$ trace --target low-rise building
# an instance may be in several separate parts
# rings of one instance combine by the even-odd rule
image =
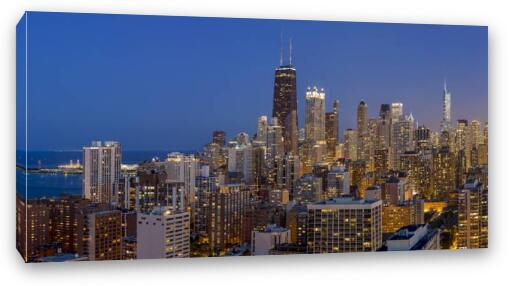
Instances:
[[[270,224],[265,227],[257,229],[252,231],[251,244],[251,255],[268,255],[271,249],[273,249],[279,245],[284,244],[290,243],[291,239],[290,230],[273,224]]]
[[[427,224],[420,224],[416,225],[409,225],[401,228],[392,235],[387,241],[387,251],[397,251],[420,250],[435,250],[440,249],[440,231],[441,230],[429,227]]]

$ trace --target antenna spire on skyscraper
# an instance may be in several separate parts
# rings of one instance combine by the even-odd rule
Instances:
[[[283,64],[283,33],[281,30],[280,39],[280,66],[284,65]]]
[[[289,65],[292,65],[292,38],[290,38],[289,41]]]

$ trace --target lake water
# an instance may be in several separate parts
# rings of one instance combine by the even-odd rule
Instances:
[[[51,197],[59,196],[63,193],[72,194],[82,194],[82,176],[78,174],[69,175],[57,174],[27,173],[25,178],[25,172],[16,169],[16,191],[25,198],[25,190],[28,198]],[[54,168],[61,164],[65,164],[72,160],[75,162],[79,159],[82,163],[82,151],[28,151],[27,167],[31,168],[36,167],[45,167]],[[165,158],[168,152],[162,151],[122,151],[122,163],[127,164],[137,164],[147,160],[157,157],[161,159]],[[16,151],[16,163],[19,165],[25,165],[25,151]]]

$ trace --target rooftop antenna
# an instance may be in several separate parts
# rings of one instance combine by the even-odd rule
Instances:
[[[289,47],[289,64],[291,67],[292,63],[292,38],[290,38]]]
[[[444,76],[444,91],[447,91],[447,86],[446,79]]]
[[[284,65],[283,64],[283,33],[281,30],[280,39],[280,66]]]

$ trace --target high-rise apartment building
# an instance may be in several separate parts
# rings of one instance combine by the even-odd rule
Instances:
[[[427,199],[433,199],[432,178],[432,162],[433,157],[431,153],[425,153],[412,151],[408,151],[400,155],[400,170],[407,174],[407,186],[410,193],[420,195]]]
[[[176,210],[171,207],[159,207],[154,209],[149,213],[137,213],[137,219],[138,223],[137,230],[137,259],[143,259],[174,258],[182,258],[190,256],[190,215],[188,211]]]
[[[106,208],[104,209],[95,209],[87,211],[85,218],[85,235],[84,255],[88,257],[89,260],[120,260],[123,256],[122,212],[118,210],[110,210]]]
[[[419,199],[415,199],[407,201],[397,204],[392,204],[384,203],[382,210],[382,233],[392,233],[403,227],[408,225],[419,224],[424,224],[424,201]]]
[[[350,185],[349,174],[344,166],[333,166],[330,170],[327,175],[327,180],[326,178],[327,185],[325,191],[328,198],[330,198],[348,195],[350,194]]]
[[[228,145],[228,172],[233,172],[240,173],[246,184],[253,184],[253,149],[250,143],[246,144],[236,141],[231,141]]]
[[[279,122],[278,118],[273,118],[272,123],[268,126],[267,135],[267,165],[270,170],[274,168],[277,160],[282,158],[284,154],[284,144],[283,129]]]
[[[288,212],[286,218],[286,227],[290,230],[291,238],[291,242],[299,246],[304,247],[307,245],[307,235],[308,227],[307,229],[308,219],[308,213],[306,205],[294,205]]]
[[[469,180],[458,193],[458,248],[488,248],[488,189],[476,180]]]
[[[412,114],[403,117],[393,126],[394,130],[392,144],[393,155],[392,158],[393,161],[391,165],[394,169],[398,169],[400,166],[400,160],[401,154],[411,151],[415,150],[414,131],[414,119]]]
[[[208,234],[209,245],[213,255],[217,254],[217,251],[245,242],[247,240],[245,228],[245,216],[249,201],[250,192],[243,185],[235,184],[223,186],[217,191],[211,192],[209,197]]]
[[[44,245],[50,243],[50,210],[47,200],[27,200],[18,196],[16,198],[16,246],[24,258],[25,262],[31,261],[33,257],[39,256],[40,251],[39,248]]]
[[[181,153],[175,152],[169,154],[164,164],[165,170],[167,175],[166,180],[169,183],[183,183],[186,206],[191,206],[195,200],[196,192],[195,179],[199,174],[199,160],[193,155],[185,155]]]
[[[456,164],[454,155],[450,151],[447,147],[443,147],[433,152],[432,173],[432,187],[433,193],[425,197],[429,199],[438,199],[445,200],[449,197],[449,192],[453,191],[456,187],[455,176],[455,172]]]
[[[344,133],[344,157],[353,161],[356,161],[358,157],[357,156],[357,145],[358,135],[357,130],[350,129],[346,129]]]
[[[112,141],[100,142],[102,141],[95,141],[89,146],[83,147],[83,191],[84,197],[90,200],[94,203],[118,203],[118,199],[119,183],[121,167],[121,147],[120,143]]]
[[[307,241],[308,253],[331,253],[350,252],[375,251],[382,246],[382,200],[375,201],[357,200],[350,198],[336,198],[334,199],[308,205],[308,228]]]
[[[304,204],[312,203],[320,199],[322,194],[322,179],[317,177],[312,174],[306,174],[297,180],[292,198],[299,204]]]

